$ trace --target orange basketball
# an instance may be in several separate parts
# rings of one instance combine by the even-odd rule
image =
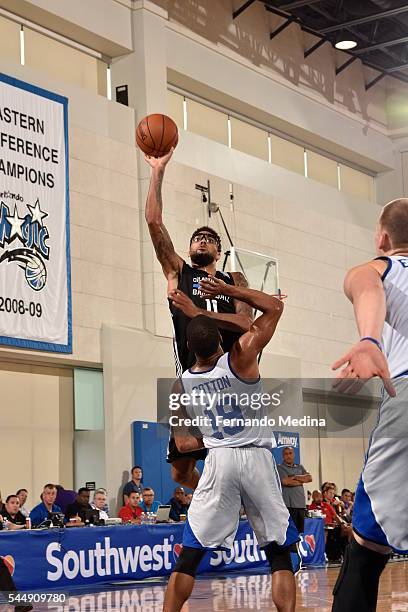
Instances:
[[[136,142],[139,148],[146,154],[153,157],[161,157],[167,154],[171,149],[177,145],[178,141],[178,131],[177,126],[171,118],[162,114],[151,114],[142,119],[138,125],[136,131]]]

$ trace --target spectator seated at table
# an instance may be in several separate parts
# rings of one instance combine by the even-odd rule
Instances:
[[[342,520],[337,511],[341,506],[336,502],[336,507],[334,504],[335,488],[332,483],[326,483],[322,492],[322,511],[326,516],[325,520],[326,532],[326,554],[329,562],[337,563],[341,561],[343,555],[348,541],[351,536],[351,526],[346,524],[344,520]]]
[[[318,490],[314,490],[312,493],[312,502],[307,509],[312,510],[320,510],[324,516],[325,524],[327,526],[333,526],[339,523],[338,515],[332,505],[323,499],[322,491]]]
[[[186,495],[183,487],[178,486],[174,490],[174,496],[170,499],[168,503],[171,507],[169,517],[172,520],[176,522],[180,522],[180,515],[186,515],[188,510],[189,505],[186,499]]]
[[[146,513],[151,512],[156,514],[161,503],[154,500],[154,490],[149,487],[145,487],[142,492],[143,500],[138,504],[142,508],[142,512]]]
[[[352,492],[348,489],[342,489],[341,498],[340,497],[342,506],[340,515],[346,522],[351,524],[352,520],[353,505],[352,498]]]
[[[131,471],[132,479],[124,486],[123,491],[123,502],[125,506],[128,502],[130,492],[135,491],[141,495],[143,491],[143,486],[142,482],[143,476],[142,468],[139,466],[134,466]]]
[[[8,528],[11,530],[25,529],[25,524],[26,518],[20,511],[20,503],[19,498],[15,495],[10,495],[6,498],[5,507],[2,512],[0,520],[3,524],[4,520],[8,520]]]
[[[107,520],[109,517],[107,510],[106,512],[106,507],[107,495],[104,489],[97,489],[94,493],[93,498],[93,502],[91,503],[91,507],[99,511],[99,520]]]
[[[72,490],[67,490],[61,485],[56,485],[57,491],[56,504],[59,505],[63,513],[65,514],[68,506],[69,505],[75,502],[77,495],[76,491]]]
[[[16,495],[19,499],[20,505],[19,510],[24,517],[28,517],[29,513],[27,509],[25,508],[25,504],[28,496],[28,492],[26,488],[21,488],[17,490]]]
[[[65,514],[65,520],[67,523],[70,519],[77,518],[81,522],[85,523],[86,519],[87,511],[91,511],[92,507],[89,502],[90,498],[90,490],[82,486],[78,491],[75,501],[67,506]]]
[[[47,519],[50,512],[58,512],[62,513],[61,508],[55,503],[57,492],[56,485],[49,483],[44,486],[43,491],[41,496],[42,502],[36,506],[31,510],[30,515],[31,523],[32,527],[37,527]]]
[[[140,523],[141,517],[143,510],[139,505],[140,497],[136,491],[129,492],[128,500],[128,504],[124,505],[119,512],[119,517],[121,518],[123,523]]]

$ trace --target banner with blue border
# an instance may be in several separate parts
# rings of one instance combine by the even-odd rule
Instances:
[[[131,579],[137,580],[162,576],[170,574],[182,549],[183,524],[165,524],[152,526],[133,526],[99,527],[0,532],[0,553],[12,575],[17,587],[22,590],[67,589],[83,585]],[[199,567],[199,573],[220,572],[235,570],[267,570],[268,566],[264,553],[259,549],[254,534],[247,521],[241,521],[233,548],[230,552],[222,551],[207,552]],[[305,564],[321,566],[324,562],[324,527],[322,519],[306,519],[305,534],[301,536],[300,551]]]
[[[29,349],[68,353],[72,353],[72,325],[70,269],[68,135],[68,102],[67,98],[0,73],[0,344]]]

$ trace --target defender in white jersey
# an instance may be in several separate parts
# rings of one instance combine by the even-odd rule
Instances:
[[[392,550],[408,554],[408,497],[407,480],[408,458],[408,199],[397,199],[385,206],[380,217],[375,239],[378,259],[353,269],[346,275],[345,292],[353,304],[361,339],[344,357],[334,364],[334,369],[344,366],[338,376],[337,387],[343,391],[353,392],[361,386],[359,380],[379,376],[384,382],[383,396],[376,427],[372,433],[364,467],[357,489],[353,514],[353,539],[348,549],[334,592],[333,612],[372,612],[376,610],[379,580]]]
[[[290,549],[300,538],[282,498],[279,478],[271,450],[275,443],[272,430],[261,421],[266,415],[261,406],[255,410],[251,398],[258,398],[262,390],[257,357],[272,337],[283,309],[282,300],[241,286],[228,285],[218,278],[201,279],[201,290],[210,297],[222,294],[241,300],[262,313],[235,343],[229,353],[224,354],[220,342],[220,336],[216,322],[204,316],[193,318],[187,329],[188,346],[196,356],[196,365],[183,373],[181,381],[172,389],[186,398],[187,408],[178,412],[179,425],[174,428],[175,443],[181,453],[205,447],[209,449],[202,475],[190,506],[183,536],[183,548],[166,590],[164,612],[178,612],[191,594],[197,569],[206,551],[218,548],[232,549],[239,521],[240,510],[243,505],[259,544],[264,550],[272,570],[272,598],[279,612],[294,612],[296,595]],[[190,433],[187,418],[202,420],[198,425],[200,432],[196,438]]]

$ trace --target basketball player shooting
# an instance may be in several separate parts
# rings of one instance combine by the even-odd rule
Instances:
[[[232,297],[216,295],[210,299],[202,297],[199,287],[200,280],[211,275],[222,279],[229,285],[248,286],[244,274],[237,272],[225,275],[215,269],[221,254],[221,239],[211,227],[202,227],[195,230],[190,240],[189,251],[191,266],[176,253],[172,241],[163,221],[162,185],[166,166],[172,156],[173,148],[168,154],[158,158],[148,156],[144,157],[152,169],[150,185],[145,210],[145,216],[157,258],[160,263],[167,282],[167,292],[173,325],[174,337],[173,341],[177,376],[195,363],[195,354],[187,347],[186,329],[190,320],[204,313],[216,322],[221,332],[223,349],[228,352],[239,335],[248,330],[253,318],[252,309],[245,303]],[[182,485],[195,490],[199,479],[199,472],[195,467],[197,459],[205,459],[206,451],[202,450],[181,455],[177,449],[173,438],[170,437],[167,462],[172,464],[172,479]]]
[[[283,500],[275,463],[271,449],[276,444],[272,430],[267,426],[261,427],[259,421],[267,415],[265,407],[251,406],[251,402],[240,398],[255,398],[263,391],[259,374],[258,355],[271,339],[283,310],[283,301],[259,291],[226,283],[218,278],[210,277],[201,279],[200,286],[207,296],[226,295],[244,302],[261,313],[246,332],[235,342],[228,353],[224,353],[216,321],[205,316],[195,317],[187,326],[187,341],[196,358],[195,365],[184,372],[174,388],[186,398],[193,397],[198,389],[225,389],[225,393],[217,394],[215,406],[209,403],[209,393],[199,402],[187,402],[187,407],[178,406],[180,427],[174,427],[175,441],[180,452],[191,452],[204,446],[209,449],[202,476],[193,497],[183,535],[183,548],[168,584],[164,604],[164,612],[179,612],[192,591],[198,566],[206,551],[219,548],[232,549],[239,522],[240,508],[244,506],[248,519],[270,564],[272,575],[272,598],[279,612],[294,612],[296,593],[290,549],[298,540],[298,534]],[[187,417],[206,417],[206,422],[199,426],[202,437],[195,437],[182,423],[187,410]]]
[[[376,231],[375,240],[378,259],[349,270],[345,280],[345,293],[352,302],[361,340],[333,365],[333,370],[342,367],[335,384],[339,390],[353,393],[360,385],[360,380],[380,376],[384,387],[377,425],[372,433],[364,467],[356,492],[353,514],[353,539],[347,551],[334,591],[333,612],[375,612],[380,577],[392,551],[408,554],[408,500],[406,478],[408,457],[408,199],[393,200],[383,208]]]

